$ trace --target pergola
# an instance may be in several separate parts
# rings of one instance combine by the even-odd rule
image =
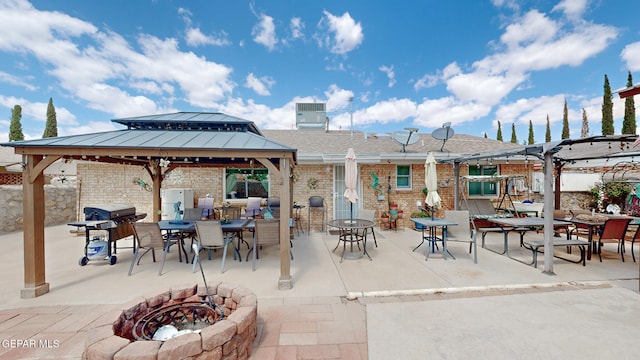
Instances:
[[[270,181],[280,187],[281,204],[290,204],[292,200],[291,172],[296,163],[297,150],[265,138],[253,122],[219,113],[180,112],[111,120],[128,128],[122,130],[6,143],[0,145],[14,147],[15,153],[22,154],[23,180],[24,274],[24,287],[21,291],[21,298],[37,297],[48,292],[49,288],[45,274],[45,247],[44,224],[45,215],[44,170],[58,159],[78,160],[120,164],[143,167],[152,178],[153,200],[153,221],[160,220],[159,212],[161,205],[160,189],[164,177],[160,160],[171,160],[166,172],[178,167],[248,167],[251,159],[269,169]],[[278,283],[280,289],[292,288],[290,269],[289,246],[289,222],[280,223],[280,277]],[[291,206],[281,206],[281,218],[290,218]]]
[[[459,168],[461,163],[471,163],[486,159],[491,160],[499,160],[511,159],[521,161],[528,158],[536,158],[543,161],[544,186],[544,194],[554,194],[554,196],[544,196],[544,209],[557,209],[560,203],[560,173],[565,165],[581,161],[597,159],[616,159],[637,158],[640,162],[640,148],[636,149],[633,145],[638,137],[637,135],[595,136],[576,139],[565,139],[546,143],[530,145],[524,145],[510,149],[471,154],[460,157],[454,160],[454,173],[456,177],[456,195],[455,204],[458,204],[457,194],[459,193]],[[545,216],[544,227],[544,273],[553,274],[553,216]]]

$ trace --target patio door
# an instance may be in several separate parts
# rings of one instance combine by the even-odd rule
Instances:
[[[345,184],[345,165],[336,165],[334,168],[334,181],[333,212],[333,218],[338,219],[349,218],[351,215],[351,204],[347,202],[344,193],[346,189]],[[361,208],[361,202],[353,204],[353,218],[357,218],[359,208]],[[360,172],[358,172],[357,190],[359,199],[362,199],[360,181]]]

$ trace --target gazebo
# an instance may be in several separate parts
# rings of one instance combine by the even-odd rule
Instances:
[[[61,159],[91,161],[144,167],[152,179],[153,199],[153,221],[160,220],[161,197],[160,192],[163,176],[160,160],[171,159],[168,170],[178,167],[247,167],[249,158],[268,168],[271,181],[280,184],[282,204],[290,204],[292,197],[291,174],[296,162],[297,150],[265,138],[253,122],[220,113],[179,112],[166,114],[116,119],[111,121],[126,126],[126,129],[105,132],[4,143],[0,145],[14,148],[16,154],[22,155],[23,178],[24,263],[24,287],[21,291],[21,298],[37,297],[48,292],[49,288],[45,274],[45,247],[44,224],[45,215],[44,170],[55,161]],[[282,289],[290,289],[292,285],[290,270],[289,245],[289,222],[281,222],[280,275],[278,286]],[[281,206],[281,218],[290,218],[291,206]]]

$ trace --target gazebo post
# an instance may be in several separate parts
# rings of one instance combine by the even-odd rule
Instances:
[[[544,268],[543,272],[554,276],[553,263],[553,245],[554,229],[553,220],[554,222],[553,212],[555,200],[555,196],[553,192],[554,170],[553,157],[553,153],[548,150],[544,152],[544,164],[543,168],[544,176],[544,207],[545,211],[544,224]]]
[[[24,287],[21,291],[21,298],[33,298],[45,294],[49,292],[49,285],[45,280],[45,257],[44,234],[45,207],[44,179],[42,166],[36,167],[43,159],[43,155],[24,155],[23,186],[23,226],[24,230],[23,235],[24,257]]]
[[[280,277],[278,281],[278,289],[283,290],[287,290],[292,288],[291,274],[290,267],[291,263],[290,254],[290,230],[291,206],[287,205],[291,203],[290,193],[290,167],[289,160],[285,158],[281,158],[279,163],[281,180],[282,184],[281,189],[281,203],[285,206],[281,206],[280,213]]]

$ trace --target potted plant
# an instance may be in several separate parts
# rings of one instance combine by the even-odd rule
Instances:
[[[387,228],[390,220],[388,211],[383,211],[381,214],[381,221],[383,225],[383,227]]]
[[[414,212],[411,214],[411,218],[427,218],[431,216],[428,211],[424,210],[420,211]],[[425,229],[425,226],[419,224],[414,222],[415,228],[416,230],[420,230]]]

